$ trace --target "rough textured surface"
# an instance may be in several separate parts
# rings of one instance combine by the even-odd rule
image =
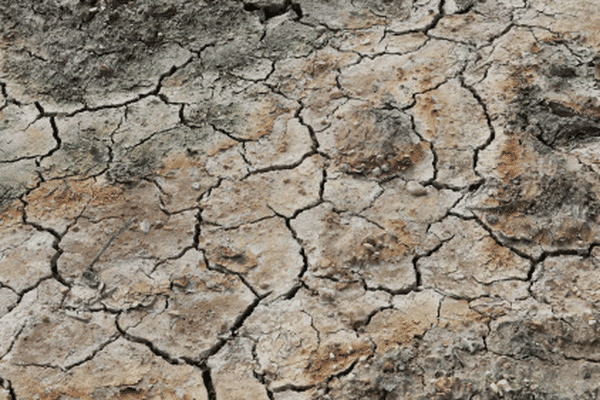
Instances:
[[[600,397],[600,294],[600,17],[594,0],[224,0],[220,1],[112,0],[0,0],[0,400],[136,399],[237,400],[398,400],[595,399]]]

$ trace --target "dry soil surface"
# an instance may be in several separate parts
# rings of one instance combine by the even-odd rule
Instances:
[[[596,399],[600,397],[600,6],[597,0],[131,0],[0,0],[0,400],[118,399],[255,400],[366,399]]]

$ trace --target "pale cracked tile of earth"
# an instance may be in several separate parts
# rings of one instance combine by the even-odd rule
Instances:
[[[550,147],[574,146],[591,135],[582,132],[584,126],[594,127],[600,112],[600,104],[598,98],[600,91],[596,84],[598,64],[593,57],[598,50],[584,45],[582,52],[562,44],[565,38],[558,34],[552,36],[542,29],[528,29],[516,26],[500,38],[492,51],[467,66],[464,79],[475,88],[486,104],[496,133],[515,134],[519,137],[526,135],[535,137]]]
[[[439,0],[412,0],[400,2],[377,2],[369,0],[352,1],[348,0],[338,0],[334,2],[321,2],[314,0],[300,0],[299,3],[303,12],[302,21],[311,25],[322,24],[333,30],[344,29],[353,30],[364,29],[379,25],[386,26],[393,32],[402,32],[423,29],[433,22],[439,12]]]
[[[391,306],[391,295],[383,291],[365,290],[361,282],[337,282],[326,279],[316,278],[308,276],[303,280],[308,289],[300,289],[296,297],[302,300],[303,309],[311,315],[313,325],[320,333],[321,337],[334,334],[339,331],[352,331],[367,323],[371,315],[378,310]]]
[[[194,59],[182,68],[177,69],[177,71],[163,80],[160,91],[160,94],[164,96],[172,103],[196,103],[209,100],[213,95],[216,83],[219,79],[219,72],[215,70],[206,70],[206,67],[200,59]]]
[[[0,318],[1,318],[10,311],[16,306],[19,300],[19,296],[12,290],[6,287],[0,287]]]
[[[156,348],[174,358],[180,359],[184,358],[196,361],[206,356],[219,340],[228,337],[236,322],[256,299],[253,294],[237,276],[207,269],[203,254],[191,248],[180,258],[162,263],[151,276],[167,276],[172,289],[163,295],[155,297],[154,301],[147,307],[128,310],[119,316],[118,324],[128,335],[151,342]]]
[[[18,161],[6,163],[0,163],[0,176],[2,176],[2,183],[0,183],[0,194],[4,200],[9,201],[12,199],[17,199],[29,189],[33,188],[40,182],[40,178],[37,172],[38,167],[35,159],[24,159]]]
[[[57,116],[55,121],[61,142],[60,147],[50,156],[43,159],[40,164],[40,171],[46,180],[69,176],[88,177],[99,173],[107,167],[110,160],[110,150],[113,135],[124,119],[124,108],[111,108],[90,112],[86,111],[72,116]]]
[[[564,314],[560,311],[560,307],[553,304],[547,304],[530,298],[523,301],[515,302],[506,310],[506,314],[490,322],[490,334],[486,341],[488,348],[497,354],[508,356],[517,359],[524,359],[532,356],[553,364],[559,364],[568,359],[582,359],[581,355],[585,354],[585,360],[597,363],[600,359],[600,353],[597,345],[598,327],[595,322],[598,317],[597,311],[578,312]],[[540,293],[538,287],[536,295]]]
[[[298,387],[315,385],[326,380],[330,377],[346,370],[359,358],[366,357],[372,353],[372,343],[351,330],[339,330],[323,336],[312,325],[312,318],[304,309],[304,299],[291,299],[258,306],[242,327],[241,334],[250,337],[257,342],[255,351],[259,366],[258,373],[263,374],[270,390],[278,391],[290,386]]]
[[[353,176],[364,176],[374,179],[385,179],[395,176],[402,176],[403,178],[425,182],[433,178],[434,174],[433,162],[434,158],[429,142],[421,140],[417,134],[413,131],[409,115],[399,110],[374,107],[369,103],[352,99],[336,110],[330,127],[316,134],[321,149],[334,160],[327,175],[334,177],[341,172]]]
[[[182,151],[181,152],[173,151],[161,160],[162,166],[155,171],[153,179],[160,188],[160,192],[161,206],[169,213],[175,213],[198,206],[199,198],[211,188],[217,185],[219,179],[210,173],[215,171],[210,168],[210,159],[204,166],[204,160],[198,156],[190,156]],[[235,171],[233,176],[237,176],[238,168],[229,168],[229,171]],[[221,163],[220,167],[226,167],[230,165],[226,161]]]
[[[432,290],[414,291],[406,295],[397,295],[392,298],[392,308],[382,310],[373,316],[364,330],[363,336],[370,338],[376,346],[376,353],[382,354],[392,350],[397,350],[402,345],[411,343],[416,336],[421,336],[434,325],[438,323],[438,311],[442,295]]]
[[[170,214],[197,207],[199,198],[211,188],[215,186],[220,178],[238,178],[248,175],[247,167],[240,153],[241,144],[208,126],[190,128],[183,125],[178,125],[173,128],[152,134],[148,139],[130,149],[118,160],[113,161],[106,175],[111,180],[124,183],[136,183],[140,176],[152,181],[159,187],[160,193],[161,207]]]
[[[463,188],[479,182],[481,178],[476,175],[474,169],[475,150],[482,147],[490,137],[491,133],[482,107],[472,93],[461,85],[458,79],[453,79],[434,90],[416,96],[416,104],[411,110],[414,117],[415,128],[417,133],[426,140],[431,142],[436,152],[437,181],[450,187]]]
[[[513,8],[502,1],[497,1],[493,2],[474,2],[473,7],[469,9],[467,13],[458,13],[446,16],[439,21],[435,28],[429,31],[430,35],[435,38],[441,38],[473,45],[480,48],[491,42],[502,34],[511,25]]]
[[[254,140],[272,133],[275,122],[279,120],[285,124],[293,117],[299,106],[295,101],[290,100],[283,96],[275,93],[267,86],[260,84],[253,84],[239,93],[232,91],[227,91],[214,96],[208,101],[186,105],[183,112],[185,120],[192,125],[203,125],[207,123],[213,125],[215,129],[222,131],[239,140]]]
[[[254,375],[254,371],[258,369],[257,363],[254,359],[252,354],[254,342],[249,339],[238,337],[230,341],[217,353],[209,358],[207,364],[211,371],[211,377],[217,399],[244,400],[268,400],[269,398],[265,386],[259,382]]]
[[[416,262],[421,275],[423,287],[438,289],[445,293],[463,298],[472,298],[488,295],[494,295],[512,301],[516,299],[528,297],[528,275],[531,268],[531,261],[520,257],[508,248],[500,245],[478,224],[473,220],[466,221],[453,217],[449,217],[443,221],[432,226],[431,231],[438,236],[443,243],[441,248],[428,257],[423,257]]]
[[[161,77],[174,68],[180,67],[190,60],[192,53],[179,45],[174,43],[166,43],[148,51],[151,61],[143,64],[132,63],[125,67],[131,70],[127,78],[132,81],[128,82],[121,81],[121,86],[117,86],[117,82],[113,82],[109,85],[97,87],[92,86],[83,96],[85,104],[88,108],[97,108],[103,106],[121,104],[139,97],[139,95],[150,93],[158,87]],[[50,107],[47,111],[51,111]]]
[[[340,52],[329,45],[313,52],[304,58],[288,58],[275,63],[275,69],[267,81],[269,85],[289,98],[295,99],[303,105],[300,115],[304,121],[317,131],[321,130],[329,125],[332,113],[342,104],[346,101],[342,92],[338,87],[336,81],[339,74],[339,69],[344,66],[354,64],[359,60],[359,56],[351,52]]]
[[[549,170],[544,174],[525,174],[506,183],[491,178],[475,192],[467,196],[457,207],[457,212],[467,215],[475,215],[505,244],[538,259],[544,252],[563,251],[561,250],[584,252],[600,238],[599,212],[600,208],[600,190],[596,173],[589,171],[577,164],[570,171],[567,163],[562,163],[554,170]]]
[[[122,122],[112,135],[114,146],[115,157],[120,158],[127,150],[144,141],[154,134],[173,128],[180,122],[179,117],[179,106],[166,104],[159,98],[154,96],[149,96],[128,106],[125,112],[125,117]]]
[[[384,53],[393,54],[401,54],[413,52],[423,46],[428,39],[426,35],[421,32],[415,32],[396,34],[390,31],[386,31],[384,26],[375,26],[371,28],[352,31],[346,31],[340,32],[339,36],[335,37],[330,41],[331,45],[341,51],[348,52],[355,52],[364,56],[371,56],[380,55]]]
[[[534,282],[531,288],[532,294],[537,299],[551,305],[555,313],[564,316],[572,316],[583,315],[587,317],[588,324],[593,327],[600,323],[596,306],[600,300],[600,283],[598,279],[600,260],[600,248],[594,247],[589,258],[583,258],[579,256],[570,255],[552,256],[545,259],[538,267],[534,275]]]
[[[43,228],[53,230],[62,236],[70,226],[74,224],[76,220],[84,211],[87,206],[95,196],[94,187],[94,179],[78,180],[80,179],[68,179],[59,179],[42,182],[36,189],[27,194],[24,198],[26,205],[25,209],[28,222],[37,224]]]
[[[296,118],[292,118],[285,122],[280,119],[276,120],[273,126],[273,130],[269,135],[263,136],[254,141],[244,143],[244,151],[245,158],[250,165],[251,170],[259,170],[267,168],[290,165],[300,162],[304,156],[310,153],[313,149],[313,143],[308,128],[304,125]]]
[[[383,288],[394,291],[406,291],[416,286],[416,274],[412,262],[413,252],[401,242],[393,230],[385,230],[364,218],[348,214],[335,213],[331,204],[325,203],[300,214],[290,223],[306,251],[309,273],[318,277],[326,277],[347,282],[364,281],[370,288]]]
[[[57,142],[53,136],[53,132],[50,120],[47,118],[40,118],[40,113],[34,105],[19,106],[14,104],[10,104],[0,110],[0,163],[5,162],[12,162],[26,158],[40,157],[48,153],[57,146]]]
[[[303,311],[300,300],[282,300],[268,305],[260,304],[245,322],[240,331],[240,335],[250,337],[257,342],[255,352],[259,366],[258,373],[264,375],[270,389],[283,388],[287,385],[307,386],[313,383],[307,373],[310,355],[318,348],[318,332],[311,326],[311,317]]]
[[[155,263],[151,260],[137,258],[137,259],[116,260],[96,268],[94,279],[101,282],[101,286],[96,287],[85,280],[75,282],[71,287],[64,301],[65,306],[76,310],[77,314],[84,313],[89,309],[107,309],[115,312],[140,307],[151,306],[157,297],[169,294],[170,282],[166,273],[151,273],[155,268]]]
[[[437,189],[432,186],[423,186],[413,181],[406,182],[400,179],[395,179],[383,184],[384,191],[362,215],[387,230],[394,241],[403,246],[413,254],[422,254],[434,248],[439,244],[439,238],[427,231],[429,226],[444,217],[450,209],[461,197],[460,193],[447,189]]]
[[[411,347],[406,345],[397,350],[391,350],[383,354],[376,354],[372,357],[359,360],[356,365],[350,373],[333,378],[328,384],[327,396],[332,400],[364,399],[373,400],[384,397],[396,400],[414,400],[426,398],[423,388],[422,372],[420,368],[412,363],[412,359],[416,357],[416,351]]]
[[[468,53],[463,45],[441,40],[430,40],[421,48],[413,53],[402,55],[381,55],[372,59],[366,58],[359,63],[342,69],[339,81],[345,95],[363,100],[377,107],[388,104],[398,107],[407,107],[413,102],[413,94],[423,92],[436,86],[459,73]],[[445,57],[440,57],[441,53]]]
[[[202,225],[199,246],[205,253],[209,267],[217,269],[224,269],[230,272],[240,274],[245,277],[249,285],[260,295],[271,294],[274,298],[286,293],[294,286],[297,277],[303,267],[303,260],[300,252],[301,248],[286,225],[284,219],[273,217],[254,223],[246,224],[234,229],[225,229],[213,227],[209,225]]]
[[[286,390],[278,392],[273,393],[273,400],[313,400],[324,396],[324,389],[309,388],[311,389],[304,390],[300,392],[295,390]]]
[[[60,307],[68,289],[54,280],[45,280],[34,289],[26,293],[16,307],[0,319],[0,354],[2,365],[34,365],[59,368],[66,368],[83,362],[119,336],[115,324],[115,316],[102,312],[91,313],[81,318],[75,318]],[[71,343],[78,343],[74,348]]]
[[[324,2],[316,0],[300,0],[298,3],[303,11],[303,16],[301,21],[311,25],[323,24],[330,29],[362,29],[369,28],[376,25],[385,25],[386,20],[385,16],[377,15],[369,8],[365,1],[357,2],[353,2],[350,0],[337,0],[333,2]],[[392,4],[390,8],[398,8],[396,4]],[[403,15],[407,15],[407,10],[402,10]]]
[[[32,226],[24,224],[22,219],[23,207],[19,201],[14,201],[0,215],[0,286],[6,286],[19,293],[36,286],[41,280],[52,276],[51,261],[57,251],[53,247],[56,238],[51,234],[37,229]],[[15,266],[22,266],[22,269]]]
[[[325,185],[323,195],[323,199],[329,203],[333,204],[335,211],[346,211],[352,213],[359,213],[370,206],[377,197],[383,192],[383,188],[375,181],[360,177],[356,177],[349,175],[342,175],[333,173],[328,175]],[[357,197],[357,193],[362,194]]]
[[[192,53],[177,44],[170,42],[142,50],[138,46],[128,55],[144,52],[145,63],[123,62],[119,65],[106,66],[98,59],[86,61],[95,63],[93,72],[82,62],[82,70],[65,72],[52,69],[53,61],[39,59],[24,51],[20,54],[14,54],[0,60],[4,68],[0,73],[0,78],[7,80],[6,89],[10,96],[19,100],[23,103],[39,102],[45,111],[51,113],[71,113],[85,107],[94,109],[105,106],[113,106],[137,99],[142,95],[150,93],[158,86],[162,76],[173,68],[183,66],[190,58]],[[88,50],[74,49],[71,43],[67,52],[78,61],[88,57]],[[68,84],[64,75],[68,76],[68,82],[80,90],[74,93],[61,87],[64,93],[57,93],[56,84]],[[36,48],[41,43],[48,44],[47,39],[29,35],[23,42],[26,47],[28,41],[34,40]],[[88,82],[81,86],[72,78],[71,74],[79,74],[78,78],[88,78]],[[115,60],[106,60],[106,56],[111,57],[116,51],[104,56],[103,62],[115,65]],[[19,68],[23,69],[24,64],[29,67],[28,75],[23,80],[23,73]],[[90,37],[72,39],[77,43],[84,43]],[[66,53],[56,57],[63,57],[60,62],[65,63]],[[40,26],[27,28],[42,31]],[[118,79],[114,79],[114,72],[118,75]],[[73,36],[73,29],[67,34]],[[109,70],[102,71],[102,65]],[[79,34],[87,35],[80,30]],[[64,25],[59,29],[66,29]]]
[[[113,184],[99,177],[94,182],[90,181],[93,197],[87,204],[84,211],[61,239],[59,245],[62,253],[57,263],[58,271],[65,280],[70,281],[78,279],[103,246],[122,228],[127,227],[94,264],[94,270],[101,271],[116,262],[129,261],[138,259],[163,260],[177,256],[193,245],[197,212],[191,210],[169,215],[160,209],[160,190],[150,182],[144,181],[129,185],[123,184]],[[71,206],[80,207],[76,196]],[[131,222],[130,226],[126,227],[127,222]]]
[[[486,347],[484,339],[489,335],[489,329],[487,325],[489,318],[471,309],[467,301],[445,297],[440,304],[438,325],[431,328],[423,336],[423,340],[419,345],[419,358],[415,360],[417,365],[422,369],[425,382],[429,382],[429,387],[435,387],[444,386],[449,383],[445,381],[447,377],[439,371],[447,371],[460,370],[463,366],[462,355],[472,355],[485,353]]]
[[[352,51],[364,56],[371,56],[385,52],[386,48],[386,42],[384,41],[385,33],[385,26],[374,26],[370,28],[352,31],[346,31],[335,37],[330,40],[330,45],[341,51],[346,52]]]
[[[87,400],[96,398],[111,399],[166,399],[170,400],[183,399],[208,400],[208,394],[203,382],[202,371],[190,365],[173,365],[152,353],[146,346],[120,338],[104,347],[90,360],[67,371],[35,365],[23,366],[0,361],[0,376],[10,381],[16,397],[31,399],[35,398],[44,399],[74,398]]]
[[[528,3],[530,7],[518,14],[515,20],[520,24],[537,26],[551,32],[557,33],[569,40],[576,40],[582,47],[587,48],[597,53],[600,49],[600,39],[596,33],[598,21],[595,12],[595,6],[594,2],[583,0],[579,0],[573,1],[568,4],[554,2],[550,0],[536,0]],[[574,29],[573,22],[577,20],[576,29]]]
[[[317,155],[306,158],[297,168],[277,170],[254,174],[239,182],[227,180],[223,181],[220,186],[211,191],[210,195],[201,202],[203,221],[211,224],[215,224],[225,228],[235,227],[277,214],[287,217],[292,217],[297,211],[317,203],[319,199],[319,190],[323,175],[322,169],[324,162],[322,156]]]

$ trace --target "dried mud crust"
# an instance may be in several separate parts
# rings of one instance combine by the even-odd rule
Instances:
[[[207,399],[307,400],[356,399],[597,399],[600,395],[599,307],[600,303],[600,19],[595,1],[505,0],[257,0],[193,1],[125,0],[0,1],[0,400],[43,399]]]

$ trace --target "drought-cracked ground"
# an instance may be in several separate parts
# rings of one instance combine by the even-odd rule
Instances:
[[[597,0],[175,0],[0,0],[0,400],[114,399],[279,400],[338,399],[596,399],[600,397],[600,21]]]

